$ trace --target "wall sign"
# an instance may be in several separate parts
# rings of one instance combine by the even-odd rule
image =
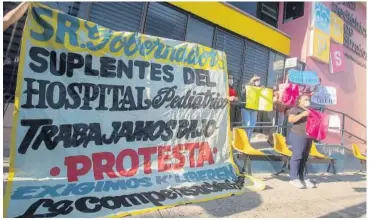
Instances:
[[[330,53],[330,73],[333,73],[344,72],[346,67],[345,66],[346,59],[344,59],[344,46],[341,44],[337,44],[332,42],[331,44]]]
[[[332,2],[332,12],[335,12],[340,18],[344,20],[344,40],[343,45],[344,43],[345,47],[349,49],[359,56],[365,59],[366,61],[367,56],[367,52],[365,46],[364,46],[359,43],[354,41],[352,38],[354,34],[354,29],[361,35],[365,37],[366,39],[366,28],[354,15],[351,11],[346,8],[344,9],[340,7],[339,6],[340,3]],[[349,3],[351,4],[342,4],[354,11],[356,8],[356,3],[354,2]],[[361,62],[357,59],[351,56],[350,59],[353,59],[352,60],[360,65]],[[355,5],[354,7],[352,6]]]
[[[323,4],[319,2],[313,2],[312,7],[312,22],[313,28],[316,28],[325,33],[329,35],[330,33],[330,18],[331,18],[330,14],[330,10]]]
[[[311,101],[316,104],[323,105],[336,105],[337,103],[336,87],[325,86],[319,85],[321,86],[318,86],[317,90],[313,95],[311,98]]]
[[[331,20],[330,27],[330,35],[333,41],[334,41],[340,44],[343,44],[344,36],[344,23],[342,19],[338,16],[335,13],[331,12],[331,17],[330,22]]]
[[[312,57],[320,61],[328,64],[329,62],[330,41],[330,36],[327,34],[323,32],[318,29],[313,29],[315,30],[311,30],[310,47],[310,48],[309,52]]]
[[[275,61],[273,64],[273,70],[279,70],[283,69],[284,65],[284,60],[278,60],[280,61]]]
[[[332,11],[334,12],[340,17],[348,24],[355,29],[361,34],[365,37],[366,37],[366,27],[355,17],[353,13],[346,9],[342,9],[336,2],[332,2]]]
[[[295,58],[290,58],[286,59],[285,64],[285,68],[293,68],[297,66],[297,61],[298,63],[297,57],[293,57]]]

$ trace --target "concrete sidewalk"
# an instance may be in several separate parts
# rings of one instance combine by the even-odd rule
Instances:
[[[291,217],[297,218],[301,217],[308,218],[328,217],[337,218],[349,218],[366,217],[366,176],[361,174],[346,173],[334,176],[329,174],[312,176],[312,179],[318,182],[317,188],[311,189],[296,189],[289,185],[287,175],[276,177],[267,174],[255,176],[265,181],[267,186],[266,190],[259,192],[246,192],[241,195],[200,203],[180,206],[173,208],[157,211],[134,217],[140,217],[144,218],[151,217],[155,217],[160,218],[164,217],[181,218],[191,217],[196,218],[229,217],[238,218],[267,218],[278,217],[282,218]],[[6,173],[3,178],[3,186],[6,187],[7,175]]]
[[[284,218],[289,217],[300,218],[298,217],[311,218],[325,217],[338,218],[349,218],[366,217],[366,175],[348,173],[334,176],[328,174],[312,176],[318,183],[317,188],[311,189],[295,189],[289,185],[287,176],[282,176],[277,178],[267,175],[257,176],[266,181],[267,189],[261,192],[256,193],[252,192],[247,192],[242,195],[201,203],[180,206],[133,217],[156,217],[160,218],[165,217],[179,218],[184,217],[201,218],[205,217],[209,218],[216,217],[220,218],[224,217],[241,218],[266,218],[279,217]]]

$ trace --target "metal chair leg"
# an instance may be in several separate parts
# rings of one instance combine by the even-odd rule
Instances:
[[[244,161],[243,168],[242,166],[241,172],[244,173],[247,171],[247,174],[250,175],[251,175],[251,161],[249,156],[247,155],[245,155],[246,157]]]
[[[247,171],[248,175],[252,176],[250,175],[252,175],[251,168],[251,160],[249,156],[248,155],[246,159],[247,161]]]
[[[360,171],[361,172],[365,173],[366,171],[365,172],[366,168],[366,161],[362,160],[359,162],[361,162],[361,166]]]
[[[331,167],[331,163],[333,162],[330,162],[329,164],[326,172],[329,173]]]
[[[244,174],[247,167],[247,158],[245,158],[243,166],[241,170],[242,174],[243,172]]]
[[[286,171],[285,170],[288,166],[289,168],[289,162],[288,158],[284,157],[284,163],[282,167],[281,171],[277,172],[275,175],[277,176],[282,173]]]

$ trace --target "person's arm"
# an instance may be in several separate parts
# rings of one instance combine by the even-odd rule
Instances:
[[[288,122],[291,123],[295,123],[302,119],[303,118],[308,116],[309,115],[309,111],[305,111],[299,114],[295,114],[291,113],[288,115]]]
[[[3,18],[3,31],[4,31],[19,20],[24,14],[27,10],[30,3],[28,2],[22,2],[21,4],[17,6],[17,7],[6,14]]]

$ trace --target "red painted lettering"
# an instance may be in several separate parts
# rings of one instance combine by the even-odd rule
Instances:
[[[79,156],[74,156],[66,157],[64,163],[64,164],[67,168],[67,174],[68,182],[71,182],[78,181],[78,176],[81,176],[87,174],[91,168],[92,164],[90,159],[89,158],[89,157],[81,155],[77,155]],[[82,165],[82,167],[78,168],[78,164]]]
[[[183,154],[180,152],[183,150],[184,146],[182,145],[176,145],[173,149],[173,157],[178,160],[180,161],[178,163],[174,163],[172,166],[173,169],[178,170],[182,169],[184,167],[185,163],[185,158]]]
[[[149,147],[147,148],[139,148],[138,150],[138,154],[144,156],[144,173],[146,174],[150,174],[152,173],[151,164],[151,155],[157,153],[157,147]]]
[[[170,160],[170,155],[168,154],[171,150],[171,147],[169,146],[160,146],[158,149],[158,171],[160,172],[164,172],[170,170],[171,166],[172,165],[165,162],[169,160]]]
[[[129,177],[134,175],[136,174],[139,167],[139,158],[137,154],[134,150],[130,149],[125,149],[118,154],[116,161],[116,168],[120,175],[125,177]],[[125,155],[130,157],[131,164],[131,168],[128,170],[127,170],[123,167],[123,163]]]
[[[102,152],[100,153],[93,153],[92,155],[93,169],[95,180],[100,180],[104,179],[103,173],[106,173],[110,178],[114,178],[118,177],[115,173],[113,169],[113,167],[115,163],[115,157],[113,153],[107,152]],[[105,164],[103,164],[103,161],[105,161]]]
[[[211,149],[207,142],[204,142],[200,144],[199,155],[198,153],[197,167],[203,167],[204,161],[207,161],[209,165],[214,164],[214,159],[212,154]]]

